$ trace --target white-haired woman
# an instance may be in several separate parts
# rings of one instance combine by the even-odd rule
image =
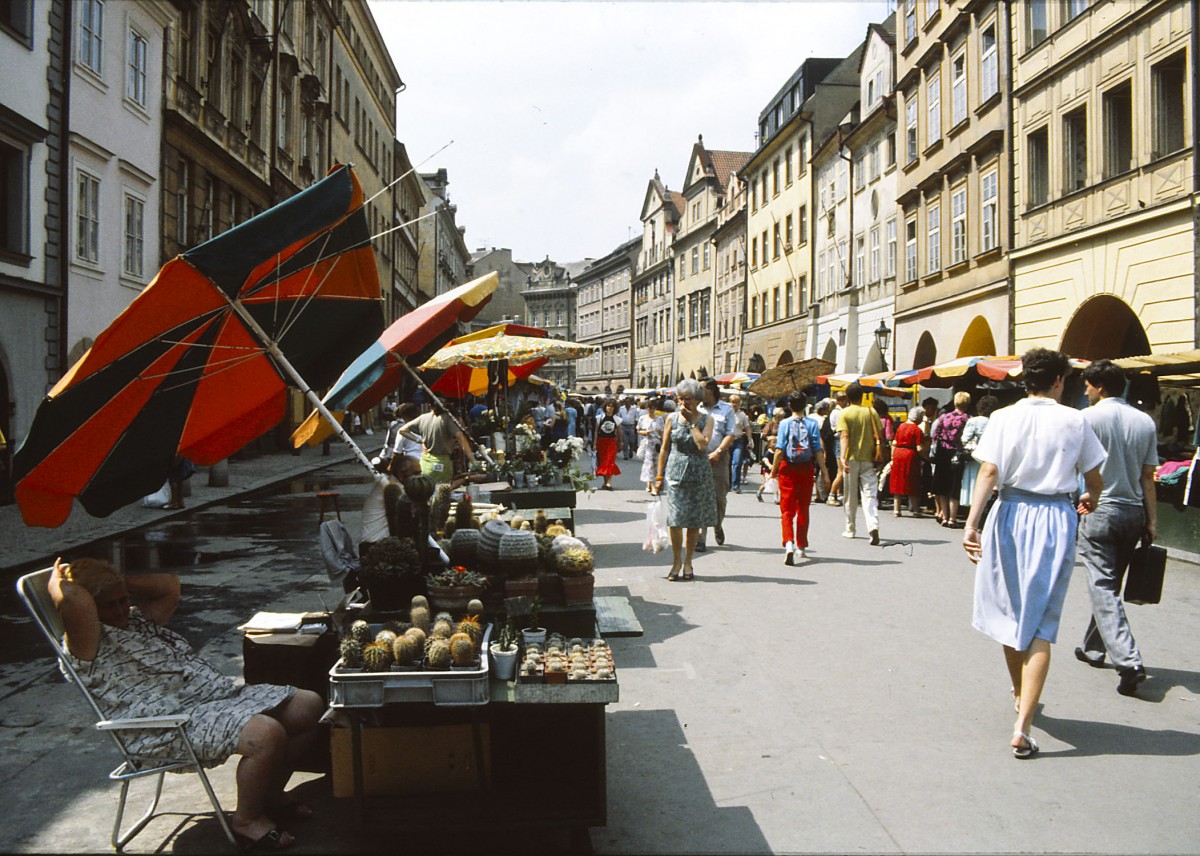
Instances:
[[[659,491],[666,485],[668,505],[667,519],[673,554],[673,565],[666,579],[672,581],[693,579],[692,559],[699,534],[703,529],[718,524],[717,507],[712,468],[706,450],[713,431],[713,419],[698,410],[704,392],[700,382],[686,378],[675,387],[680,409],[669,415],[664,430],[664,438],[658,458],[656,485]]]
[[[924,437],[921,427],[925,412],[920,406],[915,406],[908,412],[908,420],[897,428],[892,444],[892,467],[890,475],[890,490],[894,498],[894,515],[900,518],[902,498],[907,497],[909,509],[913,517],[920,517],[921,483],[921,460]]]

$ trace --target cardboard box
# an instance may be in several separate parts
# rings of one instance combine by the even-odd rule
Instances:
[[[452,725],[362,728],[363,790],[367,796],[398,795],[424,795],[442,793],[478,791],[482,789],[477,769],[471,724]],[[354,793],[352,746],[352,734],[350,728],[335,728],[330,731],[334,797],[352,797]],[[490,782],[490,735],[488,723],[480,723],[483,756],[483,783]]]

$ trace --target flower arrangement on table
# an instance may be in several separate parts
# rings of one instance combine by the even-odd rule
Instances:
[[[494,433],[504,431],[507,426],[508,422],[507,418],[502,416],[494,409],[487,409],[481,413],[472,420],[472,427],[477,435],[479,434],[490,435]]]
[[[472,588],[485,589],[489,583],[488,578],[479,572],[468,570],[465,566],[457,565],[438,572],[427,575],[426,580],[427,585],[438,587]]]
[[[578,437],[571,437],[558,440],[551,445],[548,451],[550,460],[560,468],[565,469],[581,456],[585,447],[584,439]]]

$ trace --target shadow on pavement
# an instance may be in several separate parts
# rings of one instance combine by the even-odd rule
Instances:
[[[586,508],[587,516],[581,521],[579,513],[581,509],[576,507],[576,523],[577,527],[582,523],[589,525],[605,525],[630,522],[636,520],[645,519],[646,514],[644,510],[640,511],[622,511],[594,508]]]
[[[1123,755],[1140,756],[1191,756],[1200,754],[1200,735],[1176,730],[1163,730],[1140,728],[1123,724],[1080,720],[1062,719],[1041,715],[1036,719],[1035,726],[1074,748],[1060,751],[1043,749],[1041,754],[1047,757],[1085,757]]]
[[[689,631],[696,626],[685,621],[682,617],[682,607],[676,604],[646,600],[642,597],[629,595],[629,589],[622,587],[604,587],[604,595],[625,595],[643,630],[643,636],[627,638],[616,637],[610,640],[620,669],[655,668],[657,664],[654,659],[652,646]],[[663,586],[674,585],[663,580]]]

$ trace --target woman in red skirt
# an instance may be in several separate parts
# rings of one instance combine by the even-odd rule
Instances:
[[[914,517],[920,517],[921,469],[921,446],[923,442],[923,433],[920,426],[925,414],[921,407],[913,407],[909,412],[908,421],[897,427],[892,444],[892,463],[890,475],[890,491],[894,498],[894,516],[901,516],[901,499],[907,495],[910,511]]]
[[[617,405],[613,399],[609,399],[604,402],[602,411],[597,419],[595,437],[595,449],[597,460],[596,474],[604,479],[603,489],[612,491],[611,479],[615,475],[620,474],[620,470],[616,463],[616,457],[620,427],[620,423],[615,414]]]

